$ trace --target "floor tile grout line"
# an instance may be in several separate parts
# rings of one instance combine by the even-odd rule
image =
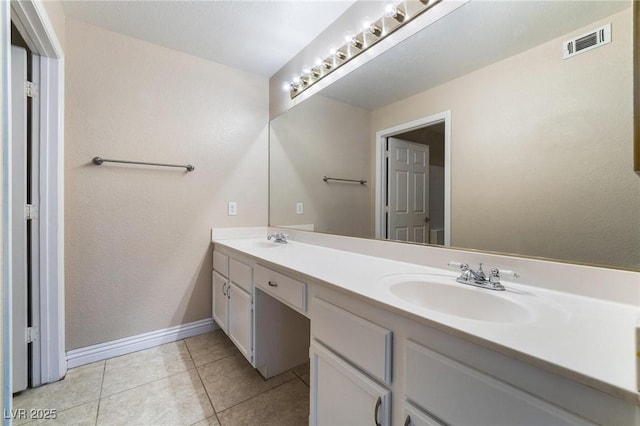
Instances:
[[[160,381],[181,374],[183,374],[197,368],[195,366],[185,370],[173,373],[163,377],[147,382],[137,385],[133,387],[116,392],[105,396],[100,399],[107,399],[112,397],[134,389]]]
[[[296,377],[308,388],[310,388],[310,386],[305,382],[304,381],[301,376]]]
[[[204,383],[197,366],[196,365],[195,370],[200,382],[214,413],[214,415],[219,425],[220,425],[220,420],[218,416],[214,405]],[[191,353],[191,351],[188,344],[184,338],[185,344],[185,345],[195,367],[195,362]]]
[[[60,413],[68,411],[72,409],[75,409],[84,405],[96,402],[98,402],[100,398],[92,399],[88,401],[85,401],[76,405],[69,406],[63,410],[57,410],[57,413]],[[47,383],[43,385],[39,386],[35,388],[28,388],[27,390],[35,391],[35,390],[43,388],[46,386],[53,385],[57,383],[61,383],[63,379],[56,382]],[[32,419],[25,422],[17,424],[19,425],[33,423],[37,421],[37,419]],[[16,398],[12,395],[12,399]],[[29,408],[34,408],[33,406]]]
[[[104,360],[102,378],[100,386],[100,392],[99,396],[97,409],[96,411],[95,426],[99,425],[98,424],[99,415],[102,398],[103,389],[104,381],[106,373],[106,368],[107,360]]]
[[[235,356],[239,353],[241,354],[238,350],[237,353],[235,352],[231,354],[227,355],[224,356],[215,360],[211,361],[205,363],[200,365],[196,365],[196,368],[204,367],[205,366],[222,360],[227,358]],[[195,361],[194,364],[195,366]]]
[[[273,390],[285,384],[293,381],[300,378],[298,378],[294,373],[294,377],[290,379],[276,385],[259,393],[241,401],[220,411],[220,413],[222,413],[237,406],[242,404],[263,394]]]

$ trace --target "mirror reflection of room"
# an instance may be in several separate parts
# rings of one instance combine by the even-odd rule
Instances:
[[[631,2],[470,2],[287,111],[271,121],[271,147],[270,224],[342,235],[425,243],[627,268],[640,268],[640,192],[633,168],[633,62]],[[378,134],[444,112],[450,114],[450,149],[429,147],[429,173],[422,188],[419,178],[388,180],[389,163],[380,160],[389,138],[381,141]],[[611,40],[570,55],[563,54],[567,41],[579,39],[600,28],[610,28]],[[325,175],[368,180],[368,185],[328,184],[320,179]],[[395,223],[394,211],[414,212],[415,224]],[[295,202],[304,203],[304,214],[295,214]],[[541,21],[545,23],[545,32],[538,31]]]

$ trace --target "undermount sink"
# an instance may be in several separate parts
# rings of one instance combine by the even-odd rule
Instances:
[[[446,277],[425,275],[424,277],[408,276],[389,277],[384,281],[391,281],[389,291],[395,296],[415,306],[453,316],[480,321],[504,323],[525,323],[531,321],[534,316],[532,309],[510,299],[509,294],[470,286],[456,282],[454,277]]]

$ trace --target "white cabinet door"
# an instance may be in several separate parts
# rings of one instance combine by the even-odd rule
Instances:
[[[227,290],[229,297],[228,335],[245,357],[252,363],[252,344],[251,340],[252,332],[252,318],[251,295],[232,282],[229,286]]]
[[[318,426],[389,425],[391,396],[389,390],[378,384],[328,350],[314,342],[311,346],[311,425]]]
[[[405,403],[404,410],[404,421],[403,426],[443,426],[443,423],[436,420],[430,416],[424,413],[407,403]]]
[[[213,271],[212,282],[212,294],[213,298],[212,303],[212,317],[224,332],[227,333],[228,313],[228,301],[227,297],[228,281],[227,279],[215,271]]]

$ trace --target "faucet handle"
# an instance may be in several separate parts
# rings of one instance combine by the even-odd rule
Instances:
[[[467,264],[453,261],[449,261],[451,262],[448,262],[448,266],[453,269],[458,269],[462,271],[465,271],[469,269],[469,265]]]
[[[499,283],[502,276],[507,276],[514,279],[519,278],[519,274],[511,270],[507,270],[503,269],[493,268],[490,275],[489,281],[493,283]]]
[[[516,272],[512,270],[502,269],[498,269],[499,275],[502,276],[506,276],[513,279],[516,279],[520,277],[520,275]]]

